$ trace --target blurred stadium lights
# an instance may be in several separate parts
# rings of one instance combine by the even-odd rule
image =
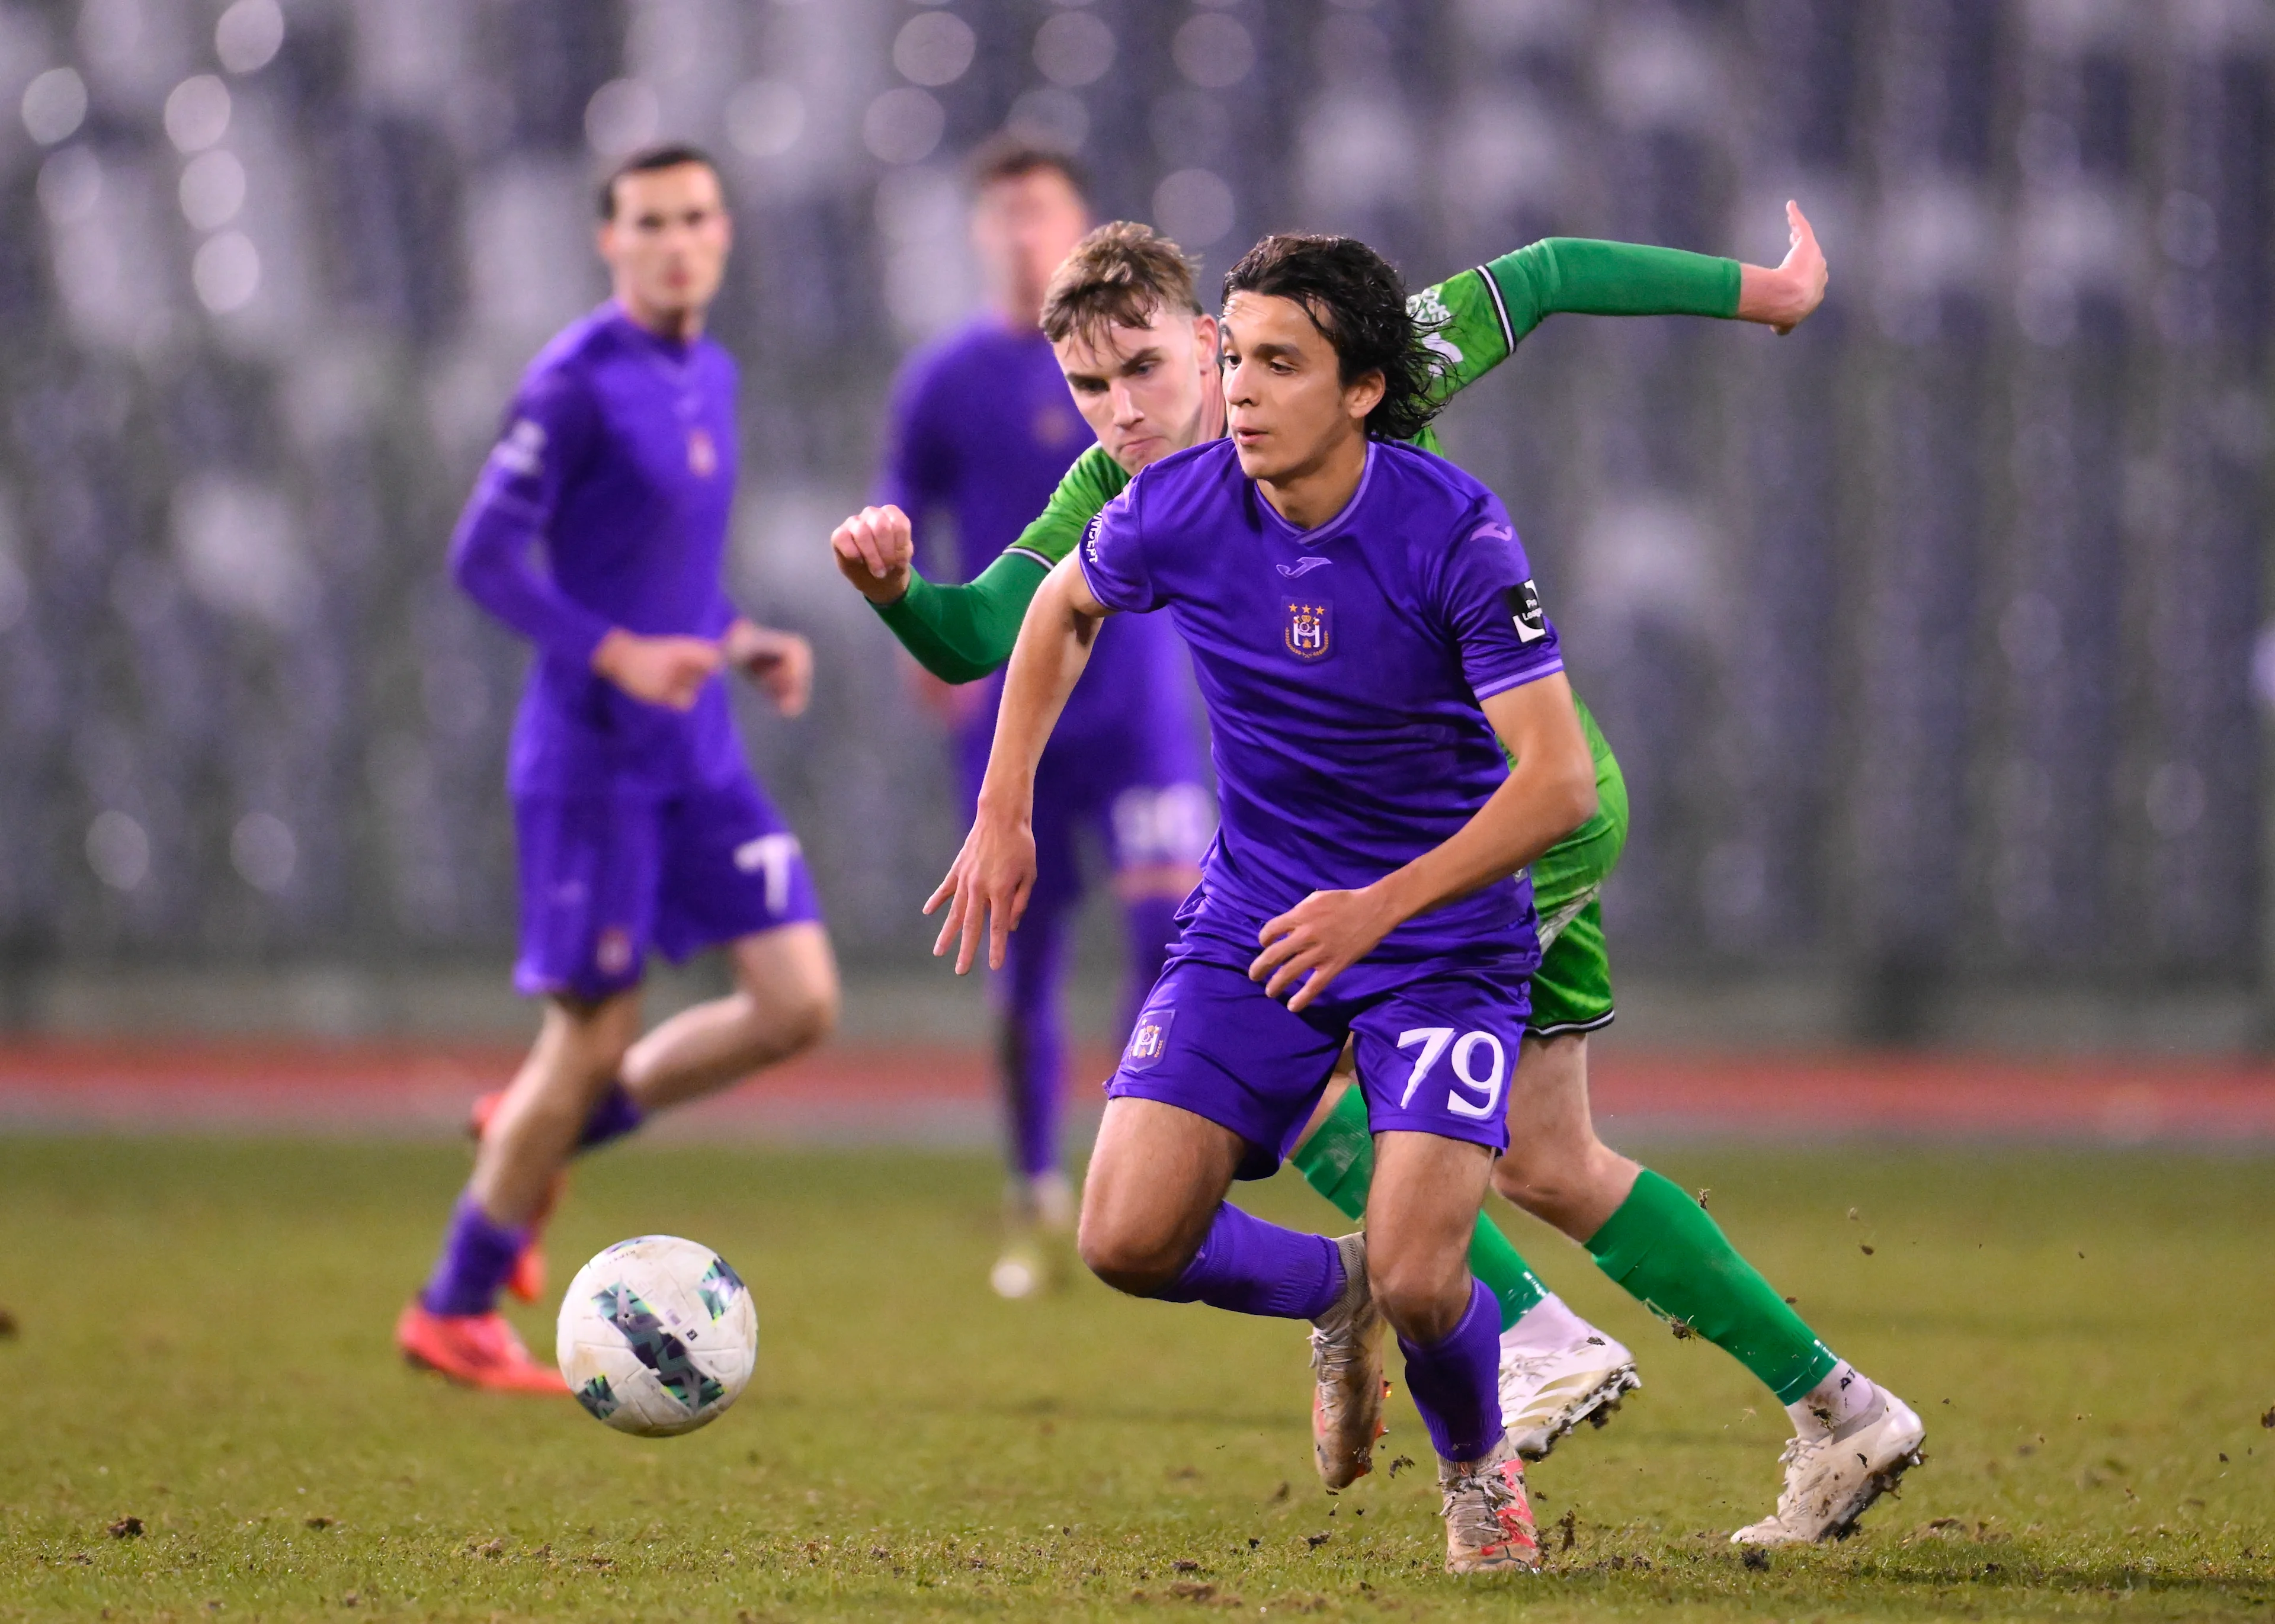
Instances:
[[[19,980],[136,961],[496,961],[510,941],[510,850],[498,780],[521,652],[445,583],[442,543],[519,366],[603,286],[590,255],[591,179],[604,159],[649,139],[694,138],[718,150],[744,220],[717,330],[744,363],[746,453],[737,576],[816,635],[824,664],[814,719],[751,732],[817,864],[843,950],[858,966],[913,960],[912,907],[955,835],[936,740],[903,699],[878,628],[828,577],[821,529],[867,489],[881,393],[896,355],[971,307],[956,162],[1007,121],[1081,149],[1107,214],[1153,217],[1221,268],[1266,228],[1355,230],[1425,281],[1547,233],[1620,236],[1774,260],[1785,196],[1809,207],[1833,261],[1833,301],[1789,341],[1701,324],[1554,322],[1446,423],[1449,448],[1507,493],[1632,786],[1636,830],[1610,903],[1622,965],[1722,986],[1785,978],[1843,1001],[1859,1031],[1893,1038],[1946,1031],[1947,1001],[1987,986],[2250,993],[2268,966],[2259,691],[2264,695],[2271,208],[2271,13],[2247,0],[1741,0],[1397,4],[838,0],[0,0],[0,400],[1,940]]]

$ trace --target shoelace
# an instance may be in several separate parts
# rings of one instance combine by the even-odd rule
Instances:
[[[1350,1336],[1346,1326],[1342,1331],[1313,1330],[1310,1334],[1311,1368],[1320,1384],[1340,1386],[1362,1359],[1362,1349],[1357,1339]]]
[[[1516,1496],[1502,1473],[1500,1462],[1489,1462],[1457,1475],[1442,1487],[1441,1514],[1467,1545],[1479,1550],[1508,1541],[1511,1537],[1500,1514],[1516,1503]]]
[[[1513,1388],[1520,1388],[1536,1398],[1545,1385],[1545,1372],[1549,1367],[1572,1352],[1571,1348],[1542,1353],[1514,1356],[1504,1360],[1500,1368],[1500,1385],[1505,1399]]]
[[[1797,1437],[1789,1439],[1780,1458],[1781,1467],[1786,1468],[1785,1481],[1777,1505],[1777,1518],[1781,1521],[1800,1504],[1801,1484],[1804,1478],[1806,1466],[1833,1442],[1829,1433],[1822,1439],[1806,1439]]]
[[[1312,1368],[1319,1379],[1340,1381],[1363,1356],[1361,1339],[1355,1333],[1364,1316],[1347,1301],[1339,1302],[1327,1311],[1335,1318],[1332,1327],[1316,1326],[1310,1333]]]

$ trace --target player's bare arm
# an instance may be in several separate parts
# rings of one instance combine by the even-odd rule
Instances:
[[[1829,274],[1825,260],[1811,227],[1796,201],[1788,200],[1786,208],[1789,233],[1789,252],[1775,268],[1742,264],[1736,318],[1771,326],[1780,336],[1790,332],[1818,307],[1824,298]]]
[[[1009,934],[1016,927],[1033,887],[1037,860],[1032,826],[1034,779],[1045,744],[1090,655],[1099,628],[1111,612],[1094,598],[1076,556],[1069,556],[1047,575],[1028,608],[1009,666],[974,824],[950,870],[922,910],[927,917],[946,903],[949,910],[933,951],[944,956],[951,940],[958,941],[955,972],[967,974],[976,956],[984,921],[990,969],[1001,969]]]
[[[676,635],[648,636],[617,628],[609,631],[594,649],[591,668],[636,699],[684,712],[692,708],[705,683],[721,668],[722,653],[719,646],[706,638]]]
[[[1274,996],[1296,986],[1289,1008],[1300,1012],[1343,971],[1366,956],[1398,925],[1525,867],[1591,817],[1597,807],[1594,767],[1565,676],[1556,674],[1486,698],[1481,706],[1516,767],[1487,803],[1454,835],[1372,885],[1357,890],[1315,892],[1293,909],[1267,922],[1258,935],[1263,948],[1248,972]]]
[[[770,698],[781,715],[793,718],[804,713],[811,699],[814,659],[810,641],[798,633],[759,625],[740,617],[729,626],[721,645],[723,660],[741,670]]]

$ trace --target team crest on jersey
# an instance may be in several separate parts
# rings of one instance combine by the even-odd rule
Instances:
[[[1159,1061],[1166,1050],[1168,1038],[1175,1011],[1173,1008],[1144,1010],[1139,1016],[1123,1056],[1123,1069],[1131,1071],[1147,1070]]]
[[[1440,355],[1451,366],[1459,366],[1464,359],[1462,351],[1447,335],[1453,323],[1453,313],[1445,304],[1436,288],[1427,288],[1410,297],[1407,307],[1425,347]]]
[[[1287,601],[1288,618],[1283,633],[1284,644],[1289,653],[1306,661],[1326,658],[1332,648],[1331,605],[1326,601]]]
[[[687,441],[688,465],[692,472],[699,478],[709,478],[717,471],[718,458],[716,445],[707,429],[696,426],[689,430]]]

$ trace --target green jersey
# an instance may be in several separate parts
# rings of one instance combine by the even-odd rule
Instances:
[[[1409,300],[1425,345],[1433,352],[1436,397],[1447,400],[1507,359],[1517,344],[1551,314],[1735,316],[1741,278],[1737,261],[1657,247],[1583,239],[1549,238],[1425,289]],[[987,676],[1009,659],[1025,608],[1047,571],[1074,550],[1091,521],[1127,486],[1132,477],[1095,443],[1070,467],[1043,511],[986,570],[966,585],[940,586],[912,572],[908,593],[878,613],[911,653],[933,675],[955,684]],[[1426,428],[1417,442],[1435,452],[1435,436]]]

